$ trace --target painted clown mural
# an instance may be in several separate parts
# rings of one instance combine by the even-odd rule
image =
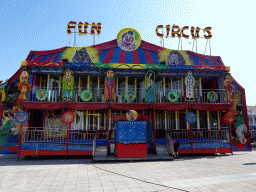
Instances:
[[[105,80],[105,101],[114,101],[115,99],[115,83],[114,72],[111,70],[110,69],[107,73]]]
[[[74,77],[72,76],[73,72],[74,71],[72,71],[68,69],[64,72],[65,74],[62,79],[63,91],[63,100],[66,101],[71,101],[73,98],[74,80]]]

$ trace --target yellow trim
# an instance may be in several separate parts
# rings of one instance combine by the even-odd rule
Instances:
[[[199,117],[199,110],[196,110],[196,113],[198,119]]]
[[[116,84],[118,87],[118,77],[116,77]]]
[[[42,84],[42,75],[40,75],[40,86],[44,86]]]
[[[199,77],[199,81],[200,87],[202,85],[201,81],[201,77]]]
[[[61,86],[61,76],[59,76],[59,83]]]
[[[217,117],[219,120],[220,116],[219,111],[217,111]]]
[[[171,87],[173,87],[173,83],[172,78],[170,78],[171,82]]]
[[[100,86],[100,77],[98,77],[98,86]]]
[[[184,77],[181,77],[182,86],[185,84],[183,83],[184,81]]]
[[[125,79],[126,83],[125,81],[126,85],[128,85],[128,76],[126,76],[126,81]]]
[[[50,79],[50,74],[48,74],[47,79],[47,83],[49,83]]]
[[[109,118],[111,118],[111,110],[110,108],[109,114]]]
[[[163,77],[163,86],[165,86],[165,77]]]
[[[27,66],[27,61],[21,61],[21,66]]]
[[[81,76],[79,76],[79,81],[78,83],[81,87]]]
[[[134,84],[134,88],[137,84],[137,78],[135,78]]]
[[[209,119],[210,118],[210,114],[208,110],[207,112],[207,118]]]

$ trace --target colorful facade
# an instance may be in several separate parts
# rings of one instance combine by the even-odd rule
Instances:
[[[115,144],[117,157],[125,157],[125,151],[140,149],[135,153],[140,153],[139,157],[144,157],[151,153],[157,153],[157,145],[167,145],[169,139],[178,140],[181,144],[179,150],[179,154],[212,153],[231,153],[235,151],[251,151],[251,146],[245,96],[245,91],[230,74],[230,67],[225,66],[220,57],[199,54],[191,51],[175,50],[161,47],[142,40],[138,31],[131,28],[125,28],[119,32],[117,39],[104,43],[86,47],[64,47],[59,49],[44,51],[31,51],[21,67],[5,84],[1,84],[1,101],[0,110],[1,118],[0,153],[17,153],[21,156],[40,155],[93,155],[93,141],[98,146],[105,146],[109,154],[113,152],[111,144]],[[28,121],[24,124],[20,124],[15,121],[14,117],[18,111],[26,111],[29,115]],[[129,124],[135,125],[129,129],[132,135],[125,131]],[[65,112],[71,113],[63,118]],[[74,122],[70,121],[73,114]],[[126,139],[122,137],[126,134]]]

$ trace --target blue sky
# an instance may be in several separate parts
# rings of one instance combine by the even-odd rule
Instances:
[[[186,25],[203,28],[210,26],[212,27],[211,52],[212,55],[220,56],[226,66],[231,66],[231,73],[236,80],[245,88],[246,92],[247,105],[256,105],[256,96],[255,98],[256,90],[254,83],[256,67],[254,46],[256,42],[254,34],[256,28],[253,21],[256,17],[255,8],[256,3],[252,0],[241,1],[235,0],[216,0],[212,1],[204,0],[169,0],[164,1],[158,0],[131,0],[127,1],[121,0],[74,0],[70,1],[64,0],[39,0],[35,1],[23,0],[0,0],[0,27],[1,31],[0,42],[0,80],[4,80],[9,78],[16,72],[31,50],[48,50],[55,49],[66,46],[73,46],[73,35],[67,35],[67,23],[72,20],[77,22],[81,21],[90,23],[95,22],[102,22],[102,31],[100,36],[96,38],[96,44],[115,39],[119,31],[126,27],[132,27],[139,31],[143,40],[160,45],[160,39],[156,36],[155,29],[158,24],[169,25],[177,24],[181,27]],[[92,45],[93,39],[91,35],[77,37],[77,46],[85,46]],[[165,47],[173,49],[178,49],[178,39],[173,39],[169,37],[165,41]],[[206,40],[202,38],[198,42],[198,53],[204,54],[205,50]],[[182,44],[184,50],[192,50],[192,40],[183,39]],[[206,55],[211,54],[207,48]]]

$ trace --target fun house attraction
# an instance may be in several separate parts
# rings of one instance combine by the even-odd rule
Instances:
[[[180,141],[179,154],[218,153],[233,153],[233,151],[251,151],[251,145],[244,88],[240,86],[230,74],[230,67],[225,66],[221,57],[200,54],[190,51],[168,49],[142,40],[139,32],[132,28],[124,28],[117,34],[117,38],[111,41],[87,47],[65,47],[57,49],[44,51],[30,51],[26,60],[22,62],[20,69],[8,80],[0,83],[0,115],[1,119],[0,134],[0,154],[7,154],[16,153],[20,156],[51,155],[91,155],[95,158],[112,157],[117,159],[126,158],[143,158],[158,157],[170,153],[171,140]],[[195,39],[199,38],[200,28],[174,26],[165,26],[168,35],[180,38],[188,38],[189,34]],[[68,35],[78,25],[79,35],[86,35],[88,26],[92,27],[90,35],[101,34],[101,23],[94,24],[70,22],[68,26]],[[203,29],[205,39],[209,40],[212,36],[210,27]],[[161,25],[156,28],[157,36],[165,38],[158,30],[165,27]]]

